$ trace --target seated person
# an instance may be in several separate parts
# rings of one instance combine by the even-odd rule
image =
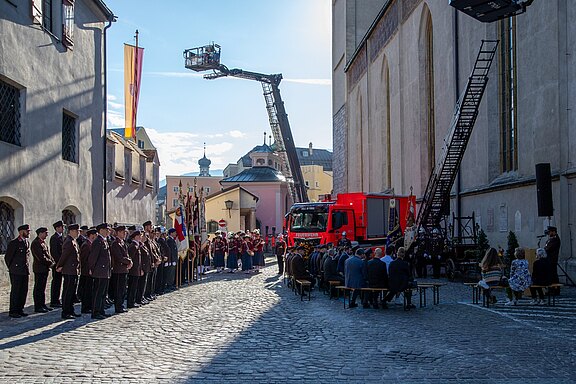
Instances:
[[[364,249],[358,248],[353,256],[346,259],[345,264],[345,286],[349,288],[354,288],[351,300],[348,308],[353,308],[357,307],[356,300],[360,293],[360,289],[366,287],[366,269],[364,259]]]
[[[338,261],[338,257],[334,249],[328,250],[328,256],[325,258],[323,266],[323,273],[324,281],[328,282],[329,281],[339,281],[342,286],[345,280],[342,276],[338,274],[337,269]]]
[[[376,248],[374,258],[367,263],[367,280],[369,288],[388,288],[388,280],[387,265],[382,259],[383,253],[381,248]],[[378,300],[379,292],[368,292],[367,303],[372,305],[376,310],[378,307]],[[384,300],[382,304],[384,308],[387,306]]]
[[[494,248],[487,249],[487,251],[483,259],[479,264],[481,271],[482,280],[479,281],[478,285],[484,289],[484,293],[486,296],[490,295],[490,287],[500,285],[503,275],[502,266],[498,255],[498,251]],[[495,296],[491,295],[488,299],[495,303],[497,301]]]
[[[311,282],[310,290],[314,287],[316,281],[314,277],[306,270],[305,263],[303,257],[303,253],[305,252],[305,248],[302,246],[298,246],[292,260],[292,265],[291,269],[293,275],[296,280],[304,280]]]
[[[532,284],[546,286],[552,284],[553,280],[553,269],[552,265],[547,258],[547,254],[544,248],[537,248],[536,254],[537,260],[533,263]],[[540,305],[545,304],[543,289],[530,287],[530,289],[532,300],[531,304],[536,304]],[[537,298],[537,293],[538,295],[538,301]]]
[[[412,276],[410,264],[404,260],[405,255],[405,251],[404,247],[400,247],[398,250],[396,259],[390,263],[388,273],[389,291],[385,299],[389,303],[397,293],[401,293],[408,289],[412,280]],[[416,307],[411,302],[411,293],[405,294],[406,304],[406,310]]]
[[[510,278],[508,280],[509,286],[507,289],[508,300],[506,305],[517,305],[518,300],[522,298],[523,291],[531,286],[532,282],[531,276],[529,270],[529,264],[525,257],[525,251],[523,248],[519,247],[515,249],[515,255],[516,259],[512,261],[511,266]]]
[[[387,245],[385,249],[385,255],[382,259],[382,261],[386,264],[387,268],[387,272],[389,272],[389,267],[391,262],[395,259],[394,255],[395,249],[394,245]]]

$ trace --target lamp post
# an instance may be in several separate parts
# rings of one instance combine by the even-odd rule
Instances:
[[[234,202],[231,200],[226,200],[225,202],[225,206],[229,213],[229,218],[231,218],[231,210],[233,206]]]

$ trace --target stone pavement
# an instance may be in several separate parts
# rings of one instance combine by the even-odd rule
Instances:
[[[470,304],[472,294],[460,283],[451,283],[441,288],[441,305],[424,307],[405,313],[400,305],[391,305],[388,310],[344,309],[341,300],[330,300],[320,292],[313,291],[312,302],[300,301],[275,273],[276,267],[272,265],[257,275],[211,273],[201,282],[160,297],[149,305],[100,321],[91,321],[87,315],[75,320],[61,321],[59,310],[11,320],[4,311],[0,316],[0,383],[122,382],[203,383],[371,383],[392,382],[425,383],[576,383],[576,288],[563,288],[560,306],[553,308],[529,306],[526,301],[513,308],[499,304],[489,309]]]

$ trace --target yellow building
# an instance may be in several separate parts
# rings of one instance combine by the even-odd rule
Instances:
[[[307,190],[308,197],[310,201],[318,201],[322,199],[324,195],[332,193],[333,180],[332,171],[327,171],[320,165],[303,165],[301,167]]]
[[[233,185],[207,197],[205,201],[205,214],[207,230],[207,234],[212,234],[218,230],[224,230],[228,232],[236,232],[240,230],[252,230],[256,228],[256,205],[259,199],[258,197],[239,185]]]

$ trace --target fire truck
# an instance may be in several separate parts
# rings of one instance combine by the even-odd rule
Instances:
[[[318,202],[296,203],[290,209],[285,218],[285,227],[287,231],[289,246],[302,245],[312,246],[332,243],[336,245],[345,231],[348,239],[359,242],[360,245],[374,246],[379,245],[385,246],[391,236],[403,240],[403,230],[407,224],[413,224],[416,210],[416,203],[415,196],[400,196],[392,194],[382,194],[356,192],[338,194],[336,200],[331,200]]]

